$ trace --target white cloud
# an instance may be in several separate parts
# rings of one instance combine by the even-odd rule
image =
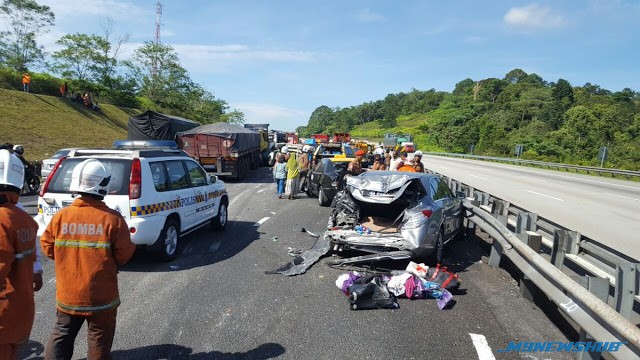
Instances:
[[[130,2],[113,0],[94,0],[88,1],[68,0],[41,0],[42,5],[48,5],[55,14],[58,19],[62,17],[95,16],[109,16],[117,19],[144,16],[148,15],[154,12],[154,8],[144,9]]]
[[[553,13],[551,8],[539,5],[540,4],[532,4],[521,7],[515,7],[508,10],[504,17],[504,21],[507,25],[529,29],[536,29],[555,28],[565,26],[566,22],[562,15],[556,14]]]
[[[302,62],[311,61],[315,58],[313,52],[287,50],[263,50],[250,48],[249,46],[236,44],[222,45],[202,45],[180,44],[172,44],[173,48],[178,52],[183,59],[188,60],[260,60],[290,62]]]
[[[309,118],[310,113],[304,111],[293,109],[271,104],[245,103],[237,103],[230,106],[243,112],[247,123],[269,123],[271,129],[284,130],[295,130],[296,127],[306,124]]]
[[[356,16],[357,21],[364,23],[368,23],[385,22],[386,18],[383,16],[377,13],[373,12],[368,8],[366,8],[358,13]]]

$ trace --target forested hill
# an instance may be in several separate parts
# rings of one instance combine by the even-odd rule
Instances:
[[[307,126],[297,129],[303,135],[350,131],[353,137],[382,138],[385,132],[411,133],[415,136],[418,147],[426,150],[468,153],[473,144],[474,154],[512,156],[516,143],[524,146],[523,158],[577,164],[599,164],[597,157],[600,147],[609,145],[609,158],[606,167],[640,170],[640,93],[627,88],[616,93],[588,83],[582,86],[573,86],[563,78],[555,82],[547,82],[539,76],[516,69],[509,72],[503,79],[491,78],[480,80],[465,79],[457,83],[453,92],[411,90],[407,93],[389,94],[384,99],[340,109],[321,105],[312,113]]]

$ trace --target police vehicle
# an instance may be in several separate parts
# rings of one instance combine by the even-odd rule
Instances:
[[[73,168],[86,159],[99,159],[111,173],[109,191],[103,200],[109,207],[119,212],[125,219],[129,227],[132,242],[139,246],[144,246],[162,260],[173,260],[178,254],[178,241],[181,236],[209,224],[216,230],[224,230],[227,223],[229,199],[224,183],[215,176],[208,176],[204,169],[193,159],[177,147],[174,141],[115,141],[113,149],[74,149],[56,163],[41,190],[38,200],[38,214],[35,219],[39,225],[38,237],[42,234],[55,213],[73,202],[75,195],[69,191]]]

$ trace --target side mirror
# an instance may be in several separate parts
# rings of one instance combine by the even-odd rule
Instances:
[[[218,178],[216,175],[210,175],[209,180],[210,184],[213,184],[217,182]]]
[[[461,198],[462,199],[466,198],[466,196],[465,192],[461,191],[456,191],[456,193],[455,193],[457,198]]]

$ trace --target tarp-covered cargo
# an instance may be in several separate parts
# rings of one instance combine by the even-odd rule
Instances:
[[[215,150],[216,154],[224,155],[226,153],[242,153],[251,150],[260,149],[260,136],[258,132],[236,125],[223,122],[218,123],[204,125],[178,134],[178,143],[181,148],[191,154],[189,147],[195,146],[196,143],[200,145],[198,149],[192,152],[196,153],[201,157],[205,146],[209,147],[216,146],[215,144],[220,143],[221,148],[217,149],[209,148],[207,157],[215,154],[211,152]],[[207,137],[212,138],[219,138],[205,140]],[[222,137],[222,142],[216,141]]]
[[[195,128],[201,125],[200,123],[176,116],[159,113],[150,110],[139,115],[129,118],[128,127],[128,140],[175,140],[176,134],[185,131]]]

